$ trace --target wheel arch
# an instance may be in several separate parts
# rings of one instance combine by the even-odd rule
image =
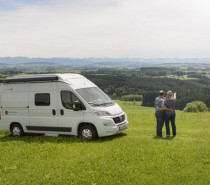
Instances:
[[[79,135],[79,131],[82,126],[88,125],[94,128],[96,132],[96,133],[98,137],[98,133],[97,129],[94,124],[93,124],[89,122],[82,122],[78,124],[77,131],[77,135]]]
[[[10,125],[10,132],[11,130],[13,125],[17,124],[21,126],[23,130],[23,128],[22,125],[18,122],[12,122]]]

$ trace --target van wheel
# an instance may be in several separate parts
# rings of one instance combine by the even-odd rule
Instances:
[[[17,137],[22,137],[24,134],[24,132],[21,125],[16,123],[17,124],[13,124],[11,128],[11,132],[12,136]]]
[[[94,140],[98,137],[96,129],[92,126],[88,125],[84,125],[86,126],[82,126],[79,131],[79,136],[81,139],[90,140]]]

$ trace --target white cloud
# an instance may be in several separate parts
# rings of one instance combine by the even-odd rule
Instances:
[[[19,56],[42,57],[210,57],[210,23],[210,2],[206,0],[134,0],[73,0],[69,1],[65,0],[55,0],[48,3],[29,4],[19,3],[16,11],[0,11],[0,56]]]

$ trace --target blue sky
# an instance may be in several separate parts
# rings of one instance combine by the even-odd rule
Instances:
[[[37,5],[49,3],[51,2],[47,0],[0,0],[0,11],[8,11],[17,10],[22,7],[20,6],[22,5]]]
[[[183,58],[187,57],[191,58],[196,57],[201,58],[210,56],[210,0],[35,0],[0,0],[0,56],[17,56],[40,57],[140,57],[146,58],[155,57],[178,57]]]

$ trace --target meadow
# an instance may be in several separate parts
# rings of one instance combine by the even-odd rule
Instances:
[[[80,140],[76,137],[63,136],[55,137],[51,137],[36,135],[30,135],[20,138],[16,138],[12,137],[7,133],[0,131],[0,185],[6,184],[10,185],[15,184],[67,184],[90,185],[136,185],[149,184],[153,185],[168,184],[187,184],[204,185],[210,184],[210,178],[209,174],[210,170],[210,112],[204,113],[186,113],[182,111],[177,111],[176,123],[177,127],[177,137],[168,139],[164,137],[160,139],[155,137],[155,125],[154,109],[140,106],[138,102],[134,103],[118,102],[127,114],[130,124],[128,129],[122,133],[111,137],[99,138],[98,140],[89,142]],[[162,133],[165,135],[165,126]]]

